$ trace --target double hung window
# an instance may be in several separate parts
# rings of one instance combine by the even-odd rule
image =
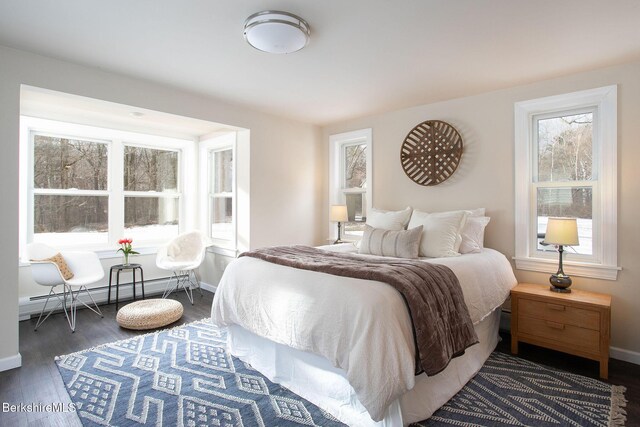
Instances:
[[[571,217],[577,220],[579,245],[565,247],[565,271],[569,274],[614,280],[617,276],[617,181],[616,86],[602,88],[517,103],[515,107],[516,217],[516,267],[520,269],[549,272],[557,270],[556,246],[545,244],[544,239],[547,222],[550,217]]]
[[[234,246],[235,234],[234,207],[235,192],[234,189],[234,156],[233,147],[223,147],[225,148],[215,149],[210,151],[210,160],[209,205],[211,227],[210,234],[213,239],[220,242],[224,246]]]
[[[330,199],[331,205],[347,205],[348,222],[344,224],[344,239],[358,240],[362,235],[368,211],[371,207],[372,145],[371,129],[362,130],[330,136],[330,153],[331,163],[330,167],[331,185]]]
[[[168,239],[178,234],[180,214],[179,169],[180,150],[170,150],[125,144],[124,149],[124,220],[125,234],[133,238],[165,237]]]
[[[192,141],[167,138],[26,117],[21,117],[21,124],[21,186],[21,243],[42,242],[57,247],[84,247],[92,249],[105,249],[112,246],[124,236],[134,239],[137,245],[162,243],[179,234],[184,200],[181,188],[183,177],[183,150],[191,150]]]
[[[55,242],[62,245],[75,243],[98,244],[108,242],[109,208],[108,174],[109,150],[109,141],[65,136],[42,132],[32,134],[33,169],[32,182],[32,209],[29,213],[33,242]]]
[[[214,246],[223,253],[234,254],[237,246],[237,208],[236,175],[237,171],[236,164],[236,132],[230,132],[200,141],[200,182],[202,183],[200,201],[201,207],[202,231],[208,234]]]

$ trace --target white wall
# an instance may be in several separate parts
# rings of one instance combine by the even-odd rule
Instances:
[[[325,170],[317,165],[316,160],[323,152],[319,129],[314,126],[253,111],[196,94],[153,83],[3,47],[0,47],[0,131],[2,183],[0,187],[0,198],[3,202],[3,208],[0,212],[0,235],[3,243],[0,248],[0,269],[3,273],[0,283],[0,343],[0,360],[18,354],[18,137],[20,94],[20,85],[24,84],[123,104],[242,127],[250,130],[251,147],[250,158],[250,238],[251,248],[273,244],[290,243],[317,244],[325,233],[322,224],[322,193]],[[153,256],[147,256],[142,261],[152,266]],[[154,276],[150,266],[149,277]]]
[[[623,268],[616,281],[605,281],[574,277],[575,288],[612,294],[612,346],[640,353],[640,329],[635,327],[640,307],[640,270],[638,266],[638,244],[640,240],[640,222],[637,218],[640,210],[640,176],[637,165],[640,151],[640,62],[583,73],[495,92],[400,110],[323,127],[323,140],[327,143],[329,135],[364,128],[373,128],[373,156],[374,174],[373,205],[380,208],[397,209],[410,205],[428,211],[435,211],[465,208],[486,207],[492,219],[487,230],[486,245],[502,252],[511,258],[514,254],[514,102],[609,85],[618,84],[618,171],[619,175],[618,198],[618,262]],[[423,187],[414,183],[404,174],[399,161],[400,146],[409,131],[417,124],[428,119],[444,120],[456,127],[463,137],[465,149],[460,167],[449,181],[434,187]],[[515,271],[519,280],[537,283],[548,283],[548,274]],[[640,354],[635,354],[636,361],[640,361]],[[614,355],[624,357],[619,351]]]

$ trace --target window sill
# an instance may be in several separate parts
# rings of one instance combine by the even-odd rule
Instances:
[[[569,275],[608,280],[617,280],[618,271],[622,270],[621,267],[598,264],[594,264],[563,260],[564,271]],[[558,268],[558,260],[534,258],[523,258],[513,257],[516,265],[516,269],[522,270],[542,272],[552,274],[556,272]]]
[[[225,256],[235,258],[238,256],[238,250],[233,248],[229,248],[218,246],[210,246],[207,248],[207,252]]]
[[[122,254],[111,248],[107,249],[97,249],[83,248],[79,247],[77,248],[60,248],[61,252],[68,251],[92,251],[97,254],[99,259],[122,259]],[[132,255],[131,261],[134,262],[136,256],[141,255],[154,255],[157,253],[159,245],[151,245],[143,247],[137,247],[133,249],[140,253],[137,255]],[[19,267],[26,267],[30,266],[30,263],[19,259]]]

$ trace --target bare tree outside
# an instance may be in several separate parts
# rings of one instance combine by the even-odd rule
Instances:
[[[578,219],[580,246],[572,249],[578,253],[591,254],[593,205],[591,181],[593,177],[593,112],[538,120],[538,160],[537,181],[541,184],[537,191],[538,234],[544,233],[548,217],[571,217]],[[547,182],[567,182],[567,187],[544,187]],[[539,249],[546,249],[540,245]]]
[[[75,241],[80,241],[79,233],[83,233],[88,241],[95,242],[96,236],[101,235],[99,241],[106,242],[109,230],[109,186],[108,179],[109,151],[107,143],[87,140],[40,135],[34,135],[34,167],[33,174],[34,196],[34,237],[38,242],[51,237],[56,242],[63,242],[62,233],[73,233]],[[142,228],[153,226],[169,226],[172,234],[176,234],[179,215],[178,174],[178,151],[173,151],[131,146],[124,146],[124,170],[124,191],[140,192],[140,196],[131,194],[124,198],[125,227],[135,238],[143,236]],[[91,191],[99,194],[79,194],[79,191]]]
[[[212,222],[211,227],[211,236],[216,239],[229,240],[233,239],[233,149],[224,149],[226,150],[215,151],[211,153],[210,161],[212,165],[210,202],[211,218]]]
[[[345,225],[345,234],[359,235],[363,232],[366,219],[366,187],[367,183],[366,144],[358,144],[344,146],[344,176],[345,200],[347,207],[349,220]]]
[[[38,189],[55,190],[107,190],[108,149],[107,144],[103,143],[42,135],[36,135],[34,139],[34,188],[36,193],[34,197],[34,233],[91,231],[98,232],[106,232],[108,228],[108,196],[87,196],[38,194]]]
[[[345,147],[345,188],[364,188],[366,183],[366,144],[362,144],[360,145],[350,145]]]
[[[131,146],[125,146],[124,153],[124,191],[133,191],[167,193],[176,193],[178,186],[178,152],[173,151]],[[153,225],[178,225],[178,199],[173,197],[126,196],[125,201],[125,228],[129,229]]]

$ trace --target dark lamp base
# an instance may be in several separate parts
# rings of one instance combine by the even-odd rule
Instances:
[[[571,291],[570,287],[572,283],[572,281],[570,277],[566,275],[559,275],[555,274],[551,275],[549,280],[552,286],[550,288],[551,291],[562,293],[570,293]]]

